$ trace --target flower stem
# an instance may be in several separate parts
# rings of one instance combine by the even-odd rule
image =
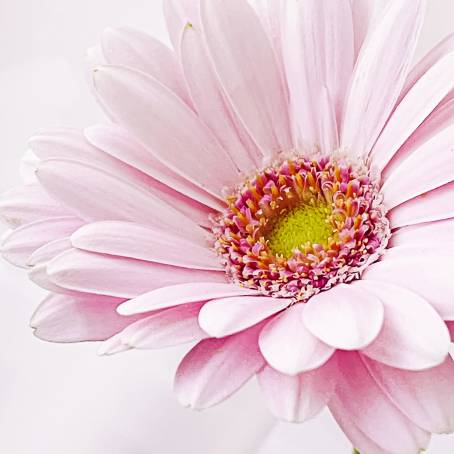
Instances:
[[[353,452],[352,454],[360,454],[358,450],[355,448],[354,447]]]

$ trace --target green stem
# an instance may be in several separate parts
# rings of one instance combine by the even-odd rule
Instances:
[[[358,450],[357,449],[353,449],[353,453],[351,454],[360,454]]]

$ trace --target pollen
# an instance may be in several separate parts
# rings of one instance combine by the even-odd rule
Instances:
[[[297,251],[303,251],[315,243],[326,248],[334,236],[334,232],[330,222],[331,209],[326,205],[313,206],[307,205],[301,205],[282,215],[278,219],[276,223],[267,237],[269,247],[271,252],[277,255],[281,255],[286,258],[290,258]]]

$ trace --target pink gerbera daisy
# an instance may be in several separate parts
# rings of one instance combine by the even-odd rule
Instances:
[[[164,7],[174,51],[140,31],[112,28],[103,32],[101,46],[90,51],[92,88],[112,122],[79,131],[68,129],[49,130],[32,137],[24,165],[27,183],[1,196],[0,213],[12,229],[1,245],[4,258],[29,270],[31,280],[51,292],[34,314],[31,324],[39,338],[55,342],[102,341],[101,353],[111,354],[133,348],[152,349],[197,341],[179,365],[175,380],[175,392],[183,404],[200,410],[221,402],[256,374],[271,411],[285,421],[304,421],[316,415],[327,405],[342,429],[361,453],[414,454],[427,447],[431,434],[454,431],[454,364],[448,353],[450,320],[454,320],[453,238],[454,228],[454,36],[448,37],[410,71],[424,13],[424,1],[363,2],[352,0],[261,0],[251,5],[245,0],[167,0]]]

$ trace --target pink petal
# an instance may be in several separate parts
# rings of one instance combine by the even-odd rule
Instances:
[[[429,302],[433,306],[443,319],[454,320],[454,282],[452,278],[453,259],[448,257],[430,258],[415,259],[384,260],[374,264],[367,268],[363,275],[363,279],[383,282],[393,284],[404,287],[416,293]]]
[[[45,219],[70,215],[67,209],[61,206],[46,193],[41,186],[35,183],[13,188],[4,193],[0,194],[0,219],[7,223],[10,227],[15,228],[25,224]]]
[[[339,147],[339,140],[338,127],[336,117],[335,107],[330,96],[327,87],[322,87],[321,96],[319,102],[320,106],[319,123],[319,133],[321,149],[326,151],[331,150],[337,150]]]
[[[51,131],[34,136],[29,143],[43,159],[67,158],[73,161],[82,162],[88,165],[92,165],[103,170],[143,186],[145,190],[150,191],[163,201],[174,207],[202,225],[208,223],[207,218],[210,212],[208,208],[190,198],[184,196],[152,177],[148,177],[139,167],[130,166],[128,160],[123,159],[124,154],[128,155],[131,149],[136,149],[137,141],[131,139],[129,135],[123,136],[119,144],[118,133],[112,132],[116,130],[112,126],[109,130],[109,138],[101,141],[101,145],[106,145],[108,150],[120,146],[120,153],[115,154],[107,152],[101,147],[97,148],[87,141],[86,137],[78,130],[67,129]],[[214,198],[205,193],[206,200],[214,204]],[[156,161],[151,158],[147,161],[148,166],[153,166]],[[223,203],[217,203],[216,207],[222,207]],[[204,191],[198,190],[203,195]],[[166,167],[160,164],[161,167]]]
[[[74,217],[57,217],[33,222],[22,226],[12,232],[3,242],[0,249],[3,257],[9,262],[18,266],[26,267],[28,259],[33,252],[51,241],[70,235],[82,225],[82,221]]]
[[[110,356],[127,351],[133,349],[129,345],[123,344],[121,340],[121,332],[103,342],[99,348],[97,354],[100,356]]]
[[[223,203],[183,178],[171,170],[157,159],[153,154],[137,141],[132,135],[122,128],[117,125],[97,125],[85,129],[84,133],[88,141],[94,146],[102,150],[106,153],[132,166],[173,189],[207,206],[218,210],[223,208]]]
[[[74,249],[59,255],[48,264],[47,272],[52,282],[66,289],[123,298],[133,298],[154,289],[174,284],[198,281],[205,282],[221,282],[225,279],[224,274],[219,272],[192,270],[154,263],[91,253]]]
[[[427,447],[431,435],[410,421],[399,409],[373,378],[370,374],[362,358],[358,353],[348,352],[340,355],[340,373],[335,395],[329,403],[329,407],[335,418],[354,445],[360,452],[371,453],[414,454]]]
[[[28,143],[30,148],[37,157],[41,160],[53,158],[75,158],[88,157],[94,160],[103,155],[87,142],[80,130],[73,128],[55,128],[42,131],[34,135],[30,138]]]
[[[447,358],[444,363],[427,371],[413,372],[388,367],[374,361],[366,360],[367,367],[375,379],[405,415],[416,424],[428,431],[435,433],[454,433],[454,364],[452,358]]]
[[[279,69],[277,60],[267,36],[253,8],[244,0],[201,0],[201,17],[208,48],[223,87],[237,114],[265,156],[271,156],[279,151],[292,149],[288,115],[284,84]]]
[[[337,381],[337,362],[334,358],[321,367],[312,371],[293,376],[286,375],[276,371],[267,365],[257,376],[269,408],[273,415],[280,419],[289,422],[303,422],[313,418],[322,411],[333,395]]]
[[[142,349],[160,349],[190,342],[199,341],[209,336],[200,328],[198,321],[198,314],[203,303],[194,303],[164,310],[140,320],[132,324],[122,332],[121,337],[122,342],[130,347]]]
[[[260,153],[251,141],[226,99],[218,78],[211,63],[203,37],[200,29],[195,29],[193,25],[184,28],[181,43],[181,61],[186,81],[197,112],[199,116],[215,135],[221,144],[228,152],[232,159],[241,171],[248,173],[255,169]]]
[[[443,245],[454,241],[452,234],[454,230],[454,218],[442,221],[411,226],[400,229],[391,236],[390,246],[394,247],[398,246],[415,245],[423,244],[424,245],[430,244],[437,245]]]
[[[181,35],[185,26],[190,23],[199,28],[200,23],[199,4],[198,0],[163,0],[164,14],[169,34],[174,48],[177,53],[179,52],[179,47],[181,40]]]
[[[201,238],[200,228],[184,215],[165,203],[137,180],[122,174],[114,174],[99,167],[78,161],[66,159],[53,159],[41,162],[37,174],[38,179],[48,192],[82,218],[88,221],[95,221],[108,219],[130,221],[151,225],[159,225],[181,235],[193,238]]]
[[[215,299],[247,295],[256,295],[256,292],[227,282],[223,283],[205,282],[202,281],[197,283],[191,283],[174,285],[160,288],[126,302],[118,308],[120,314],[127,315],[146,312],[153,310],[162,309],[184,304]]]
[[[305,308],[305,304],[295,304],[280,314],[274,317],[264,328],[260,334],[259,341],[259,345],[262,353],[269,365],[281,373],[289,375],[293,375],[320,367],[332,356],[335,350],[331,347],[325,344],[312,335],[305,326],[302,320],[302,315]]]
[[[202,308],[199,315],[199,323],[203,330],[213,337],[225,337],[243,330],[252,326],[287,307],[291,304],[291,299],[266,297],[262,296],[239,296],[212,300],[205,304]]]
[[[386,181],[388,178],[399,166],[403,162],[416,150],[420,148],[428,141],[452,125],[454,117],[454,98],[448,102],[442,102],[424,121],[413,133],[392,158],[382,173],[383,180]]]
[[[238,174],[237,169],[226,153],[220,146],[208,129],[186,105],[170,91],[156,80],[142,73],[122,67],[110,66],[101,66],[94,71],[95,84],[98,95],[113,113],[118,122],[132,133],[162,162],[175,172],[216,197],[221,197],[222,188],[236,183]]]
[[[448,322],[450,321],[446,322],[446,326],[447,326],[449,333],[450,331],[451,342],[454,342],[454,322]]]
[[[102,50],[108,64],[124,66],[141,71],[153,77],[164,85],[186,102],[190,103],[189,97],[185,86],[183,77],[176,56],[169,48],[159,41],[151,36],[138,30],[130,28],[106,28],[102,34],[101,39]]]
[[[51,295],[43,301],[34,314],[30,323],[35,330],[35,335],[41,339],[54,342],[67,342],[98,341],[107,339],[138,319],[135,317],[123,317],[118,315],[115,309],[120,301],[111,298],[90,296],[77,297],[62,295]]]
[[[452,181],[454,178],[454,164],[453,153],[454,141],[453,137],[454,131],[454,125],[443,130],[425,143],[408,157],[396,168],[383,185],[382,189],[385,205],[389,210],[406,201]]]
[[[383,306],[379,299],[369,292],[361,291],[351,285],[340,284],[327,291],[318,294],[310,298],[302,315],[303,322],[311,333],[325,343],[339,349],[350,350],[355,350],[363,348],[371,343],[377,336],[383,324],[384,312]]]
[[[31,254],[27,261],[27,266],[35,266],[49,261],[58,255],[68,250],[72,249],[72,245],[69,237],[59,239],[52,241],[37,249]]]
[[[279,64],[283,71],[282,54],[282,23],[283,7],[285,3],[285,0],[255,0],[250,2],[255,9],[270,40],[279,62]]]
[[[19,169],[22,182],[25,184],[32,184],[37,182],[35,175],[35,172],[39,161],[38,157],[34,154],[32,150],[28,149],[24,154],[21,159],[20,164],[20,169]]]
[[[416,64],[408,76],[404,87],[401,94],[401,99],[403,99],[410,90],[417,82],[422,77],[439,61],[454,50],[454,34],[450,34],[433,48]]]
[[[372,151],[373,163],[380,169],[384,168],[389,161],[404,143],[454,87],[454,52],[451,52],[434,64],[413,86],[399,104],[393,113],[380,136]],[[433,157],[438,156],[435,151]]]
[[[389,2],[381,17],[376,20],[366,38],[360,52],[347,95],[343,126],[341,134],[341,147],[349,149],[356,153],[368,153],[379,135],[397,100],[406,78],[413,56],[424,16],[424,9],[422,0],[400,0]]]
[[[382,329],[376,339],[368,346],[361,351],[366,355],[377,361],[399,369],[418,370],[428,369],[440,365],[447,357],[450,345],[450,339],[448,331],[442,319],[429,303],[418,295],[402,287],[369,280],[364,280],[357,283],[358,287],[376,295],[383,304],[385,311],[385,316]]]
[[[43,289],[53,293],[72,296],[81,296],[82,292],[72,290],[64,288],[54,283],[50,278],[47,272],[47,263],[40,263],[32,267],[28,273],[28,276],[31,281]]]
[[[454,258],[454,242],[450,242],[443,244],[438,244],[433,241],[422,244],[410,244],[392,247],[385,250],[384,260],[398,260],[405,259],[409,260],[413,259],[418,260],[422,260],[425,258],[430,258],[434,259],[441,256],[445,256],[448,258]]]
[[[354,38],[351,6],[349,0],[340,0],[335,2],[322,0],[310,0],[303,2],[293,0],[286,3],[286,13],[283,37],[283,51],[290,96],[292,112],[299,144],[311,147],[321,142],[319,121],[320,115],[320,97],[325,86],[337,121],[340,121],[346,90],[353,70],[354,60]],[[333,148],[325,151],[332,152]]]
[[[384,8],[389,0],[351,0],[352,8],[355,43],[355,58],[359,53],[368,33],[372,27],[373,22],[383,14]]]
[[[176,373],[174,387],[177,396],[181,404],[196,409],[204,409],[220,403],[240,388],[256,373],[263,367],[264,361],[259,351],[257,342],[259,326],[229,337],[218,339],[209,339],[201,341],[185,356],[180,364]]]
[[[136,259],[189,268],[211,270],[223,269],[216,255],[210,248],[208,242],[199,244],[165,231],[133,223],[114,221],[105,221],[85,225],[71,236],[73,247],[87,251]]]
[[[454,183],[450,183],[439,188],[417,197],[395,208],[389,213],[389,217],[392,227],[394,228],[428,222],[442,220],[454,217]]]

